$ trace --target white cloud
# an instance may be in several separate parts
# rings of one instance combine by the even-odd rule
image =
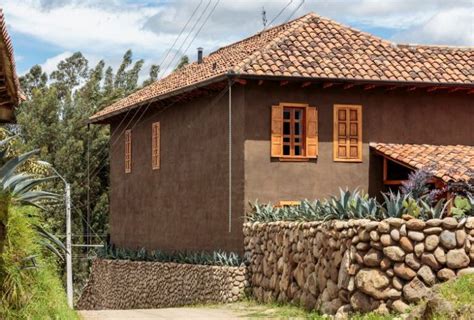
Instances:
[[[136,58],[144,58],[147,65],[161,62],[161,57],[170,47],[200,1],[180,0],[153,2],[146,0],[129,1],[121,0],[4,0],[2,4],[10,27],[15,31],[49,43],[65,52],[81,51],[87,56],[99,57],[118,65],[125,50],[132,48]],[[330,0],[322,1],[306,0],[299,10],[293,14],[294,18],[311,11],[349,25],[354,25],[358,28],[380,28],[389,29],[396,33],[394,41],[425,43],[438,43],[456,45],[474,45],[472,25],[474,9],[473,0],[437,0],[423,1],[401,0]],[[192,60],[196,57],[195,48],[199,46],[204,47],[206,54],[223,45],[231,43],[261,30],[262,26],[261,9],[265,7],[269,23],[280,10],[292,0],[221,0],[215,11],[192,44],[189,43],[200,26],[200,22],[190,35],[168,70],[172,69],[182,54],[187,53]],[[196,14],[179,40],[175,50],[179,48],[208,1],[212,1],[207,10],[212,8],[216,0],[201,0],[202,4]],[[300,4],[302,0],[293,0],[288,7],[273,24],[285,22]],[[188,52],[181,52],[189,46]],[[167,66],[165,61],[161,69]],[[174,56],[173,52],[167,59]],[[148,68],[143,68],[146,74]]]
[[[9,24],[14,31],[30,35],[59,47],[73,51],[86,48],[93,52],[102,52],[108,50],[118,50],[122,52],[124,47],[131,47],[146,51],[153,50],[158,43],[167,43],[170,39],[165,36],[158,38],[156,34],[142,28],[143,23],[147,18],[163,9],[130,6],[119,11],[115,7],[107,8],[83,4],[73,3],[50,8],[46,10],[41,7],[37,1],[10,1],[5,2],[3,6],[8,15]]]
[[[73,54],[72,52],[67,51],[52,57],[48,58],[47,60],[40,64],[42,70],[48,74],[49,74],[53,71],[56,70],[56,66],[57,66],[59,62],[65,59]]]
[[[399,33],[394,36],[394,40],[415,43],[427,43],[443,45],[474,45],[474,11],[471,11],[458,8],[454,8],[436,14],[423,24],[414,27],[405,31]]]

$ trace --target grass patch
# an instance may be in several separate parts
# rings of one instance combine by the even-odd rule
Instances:
[[[218,308],[224,308],[232,311],[239,316],[245,319],[292,319],[325,320],[329,319],[328,316],[325,316],[315,311],[307,311],[302,308],[288,304],[272,303],[259,303],[251,298],[247,298],[244,300],[239,302],[222,305],[196,305],[193,307]],[[389,320],[394,318],[394,315],[383,316],[372,312],[373,313],[361,314],[355,314],[350,317],[350,319],[357,320]]]
[[[7,229],[7,242],[2,255],[3,263],[0,267],[1,292],[0,301],[0,319],[55,319],[59,320],[66,319],[79,319],[77,313],[68,307],[64,290],[60,281],[55,261],[44,253],[39,243],[38,236],[32,227],[32,223],[38,219],[33,216],[34,210],[30,208],[10,208]]]
[[[474,275],[466,275],[459,278],[454,281],[450,281],[440,286],[439,291],[442,296],[449,301],[453,303],[458,307],[466,305],[474,305]]]

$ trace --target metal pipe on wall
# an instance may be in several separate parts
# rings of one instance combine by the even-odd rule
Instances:
[[[229,175],[229,187],[228,185],[229,193],[229,197],[228,202],[229,200],[228,217],[229,221],[228,222],[228,232],[231,233],[232,229],[232,221],[231,223],[232,215],[232,81],[233,80],[229,79],[228,84],[228,98],[229,96],[228,105],[228,111],[229,115],[228,120],[229,138],[228,136],[229,142],[229,157],[228,161],[229,161],[228,165]]]

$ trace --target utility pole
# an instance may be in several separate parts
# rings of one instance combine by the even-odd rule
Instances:
[[[65,184],[66,194],[65,192],[66,214],[66,274],[66,283],[67,299],[69,307],[73,309],[73,287],[72,264],[72,244],[71,240],[72,236],[71,225],[71,197],[70,184],[64,180]]]
[[[55,174],[58,177],[62,180],[65,186],[65,204],[66,214],[65,218],[66,222],[66,285],[67,301],[70,308],[73,308],[73,285],[72,262],[72,241],[71,218],[71,190],[70,185],[64,177],[50,164],[46,162],[42,161],[36,162],[39,163],[50,168]]]

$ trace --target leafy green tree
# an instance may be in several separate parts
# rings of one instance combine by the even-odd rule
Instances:
[[[99,235],[107,234],[108,194],[109,175],[108,170],[108,154],[109,130],[108,126],[87,125],[88,118],[100,110],[141,87],[138,81],[144,60],[133,61],[131,49],[123,57],[122,62],[116,72],[102,60],[91,68],[86,58],[78,51],[58,64],[57,69],[47,76],[39,66],[35,66],[20,79],[28,99],[18,108],[17,117],[18,126],[17,131],[25,139],[24,150],[40,149],[40,157],[54,166],[71,183],[73,210],[73,233],[77,235],[91,234],[90,226]],[[64,207],[60,204],[48,206],[46,218],[49,228],[58,233],[64,233]],[[63,193],[63,185],[58,181],[51,181],[48,189],[58,193]],[[74,238],[78,242],[89,242],[88,239]],[[158,71],[151,69],[150,77]],[[90,184],[87,178],[90,171]]]
[[[179,70],[180,69],[189,64],[189,57],[187,55],[183,55],[185,56],[182,56],[178,64],[174,70],[175,71]]]
[[[153,82],[157,81],[159,72],[160,72],[160,66],[158,65],[153,64],[150,68],[149,77],[148,79],[144,81],[143,86],[146,86],[153,83]]]

